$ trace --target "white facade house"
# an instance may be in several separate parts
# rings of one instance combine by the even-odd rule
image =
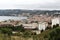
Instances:
[[[54,25],[59,24],[60,27],[60,18],[53,18],[52,21],[52,28],[53,26]]]
[[[46,22],[40,22],[38,28],[38,30],[42,31],[40,30],[45,30],[48,25]]]

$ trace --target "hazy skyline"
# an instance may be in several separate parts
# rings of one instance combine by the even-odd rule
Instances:
[[[60,9],[60,0],[0,0],[0,9],[39,9],[37,10],[42,9],[46,10],[51,9]]]

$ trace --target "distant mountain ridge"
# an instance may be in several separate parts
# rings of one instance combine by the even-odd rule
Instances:
[[[49,14],[53,14],[57,12],[60,13],[60,10],[51,10],[53,11],[49,10],[26,10],[14,9],[9,9],[5,10],[0,10],[0,16],[4,15],[5,16],[10,16],[12,14],[20,14],[25,13],[36,14],[44,14],[48,13]]]

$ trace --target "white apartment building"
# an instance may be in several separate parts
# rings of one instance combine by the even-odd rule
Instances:
[[[38,28],[38,30],[42,31],[40,30],[45,30],[48,25],[48,23],[44,22],[40,22]]]
[[[60,27],[60,18],[59,17],[57,18],[53,18],[52,21],[52,28],[53,26],[54,25],[59,24]]]
[[[36,23],[32,23],[30,24],[22,24],[25,29],[33,29],[37,28],[38,24]]]

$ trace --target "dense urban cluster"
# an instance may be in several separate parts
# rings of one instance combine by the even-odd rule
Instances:
[[[44,39],[44,38],[41,38],[42,36],[41,35],[44,35],[44,37],[46,37],[46,35],[45,35],[47,32],[50,32],[51,30],[54,30],[54,28],[56,28],[60,26],[60,16],[56,14],[55,15],[49,15],[48,13],[45,14],[43,15],[44,14],[36,15],[35,13],[34,15],[30,15],[29,13],[28,14],[25,14],[24,13],[20,16],[19,14],[19,17],[23,16],[24,17],[25,15],[26,19],[25,18],[24,19],[23,18],[21,20],[14,20],[14,19],[12,20],[12,19],[9,19],[9,20],[0,21],[0,31],[1,33],[5,34],[6,37],[6,33],[9,36],[10,39],[9,40],[11,40],[12,36],[19,36],[23,38],[28,37],[31,38],[30,40],[35,40],[35,37],[37,37],[37,39],[36,40],[40,40],[40,39],[42,40],[42,39]],[[45,39],[45,40],[48,40],[48,39]],[[45,31],[46,33],[44,34]],[[53,38],[52,39],[53,40]],[[60,29],[59,29],[60,30]],[[50,31],[49,31],[50,30]],[[46,32],[47,31],[47,32]],[[48,34],[47,34],[48,35]],[[39,35],[40,35],[40,36]],[[11,38],[10,38],[11,37]],[[48,37],[47,37],[48,38]],[[15,39],[15,38],[14,38]],[[51,39],[51,38],[50,39]],[[13,39],[12,39],[13,40]],[[22,39],[21,40],[22,40]]]

